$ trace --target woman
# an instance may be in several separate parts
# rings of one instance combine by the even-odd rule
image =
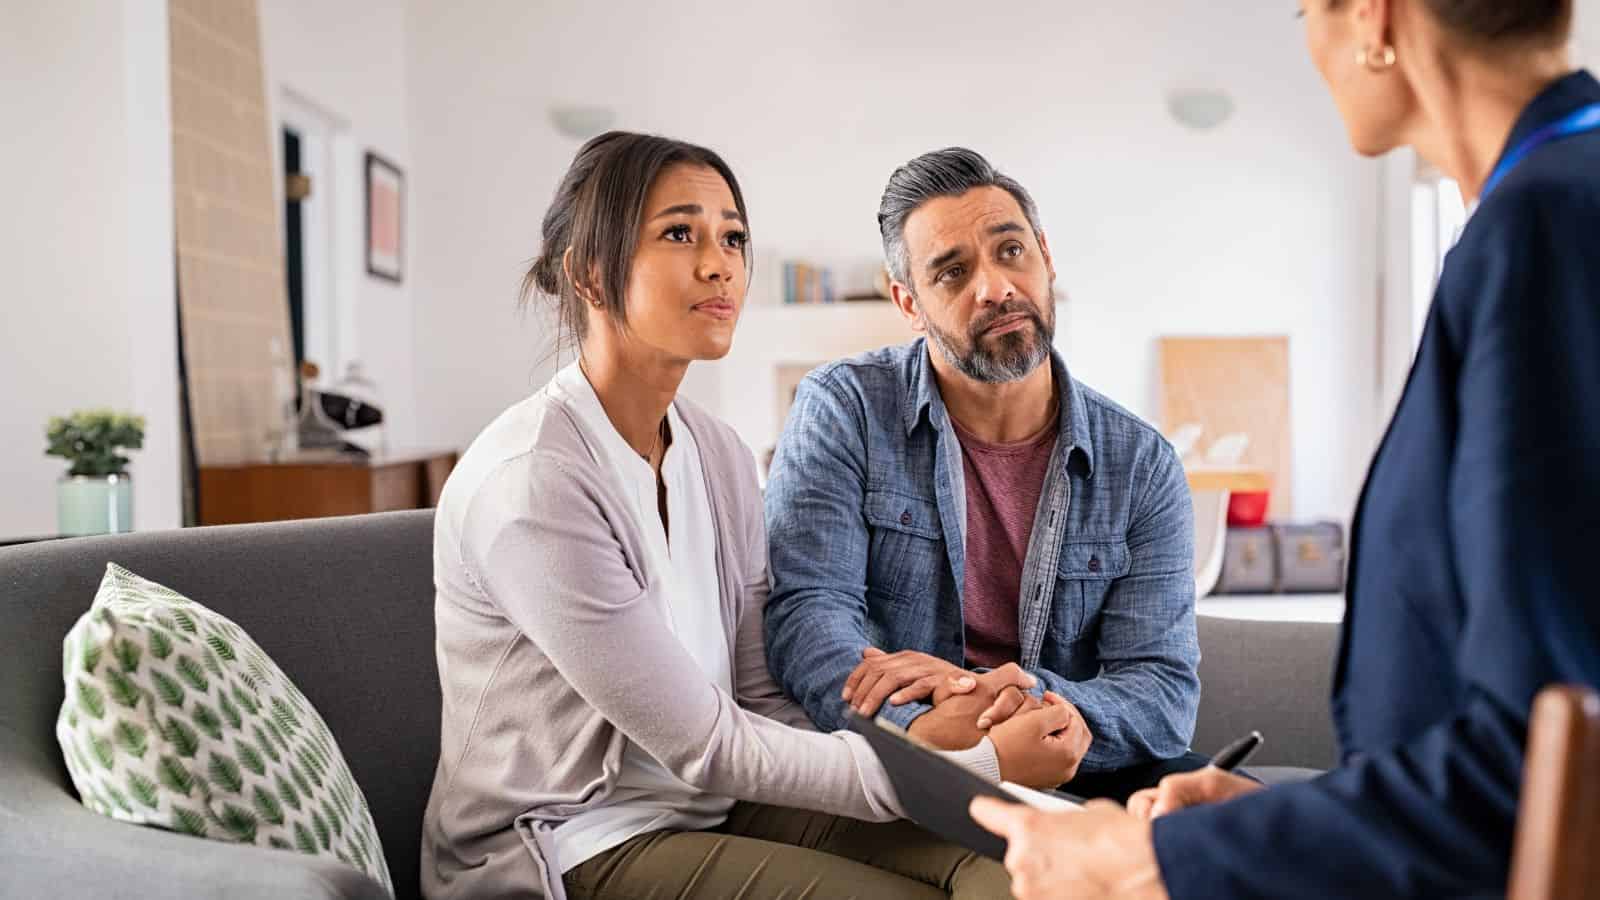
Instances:
[[[1408,387],[1373,464],[1355,522],[1348,608],[1332,706],[1345,758],[1341,767],[1311,782],[1267,789],[1214,769],[1170,778],[1129,800],[1129,812],[1101,806],[1076,819],[1032,815],[1001,804],[973,808],[985,825],[1012,838],[1008,863],[1018,897],[1149,896],[1439,897],[1505,895],[1529,712],[1536,692],[1552,682],[1600,685],[1600,595],[1592,559],[1600,525],[1600,147],[1600,83],[1567,60],[1572,0],[1309,0],[1304,10],[1312,59],[1330,87],[1357,150],[1370,156],[1408,145],[1453,178],[1480,204],[1445,266]]]
[[[444,701],[441,758],[424,823],[423,885],[429,897],[710,895],[779,896],[809,889],[814,896],[1003,897],[1007,880],[1000,866],[930,837],[895,818],[898,806],[879,763],[857,734],[816,734],[797,707],[784,701],[766,670],[761,621],[767,586],[762,510],[752,456],[728,428],[675,395],[689,363],[725,356],[745,297],[749,264],[745,206],[736,179],[717,154],[648,134],[609,133],[580,149],[543,222],[543,247],[524,288],[549,296],[579,347],[579,360],[489,425],[465,453],[442,494],[435,533],[438,651]],[[986,772],[1054,759],[1048,734],[1065,726],[1064,708],[1051,704],[1008,721],[960,759]]]

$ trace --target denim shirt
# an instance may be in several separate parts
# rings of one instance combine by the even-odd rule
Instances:
[[[965,668],[963,605],[966,499],[960,446],[942,401],[923,339],[823,366],[802,380],[772,465],[766,498],[771,586],[765,639],[771,673],[824,731],[844,727],[843,685],[867,646],[927,653]],[[1079,771],[1106,771],[1183,754],[1193,734],[1200,693],[1194,609],[1192,505],[1183,469],[1170,445],[1152,427],[1070,377],[1060,357],[1051,353],[1061,411],[1058,440],[1041,492],[1021,580],[1018,664],[1079,708],[1095,739]],[[885,706],[879,714],[904,728],[931,706],[916,702]]]

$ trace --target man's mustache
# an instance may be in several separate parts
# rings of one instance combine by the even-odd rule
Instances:
[[[1010,316],[1020,315],[1027,316],[1041,332],[1045,330],[1045,323],[1036,308],[1026,301],[1016,300],[1007,303],[997,308],[990,314],[981,319],[972,326],[971,333],[973,337],[981,337],[1001,319]]]

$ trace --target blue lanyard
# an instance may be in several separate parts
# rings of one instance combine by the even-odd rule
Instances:
[[[1600,103],[1595,103],[1580,109],[1564,118],[1540,129],[1507,154],[1494,170],[1481,192],[1480,202],[1487,197],[1510,172],[1528,156],[1545,144],[1594,131],[1600,130]]]

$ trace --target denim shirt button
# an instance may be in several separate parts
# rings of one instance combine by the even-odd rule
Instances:
[[[909,511],[904,511],[899,519],[901,526],[911,526],[913,519]]]
[[[1101,561],[1098,556],[1092,556],[1089,561],[1088,566],[1089,570],[1096,573],[1100,572],[1102,567]]]

